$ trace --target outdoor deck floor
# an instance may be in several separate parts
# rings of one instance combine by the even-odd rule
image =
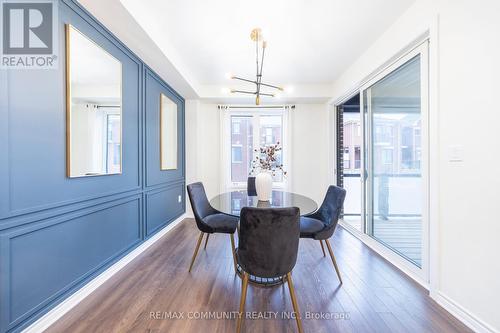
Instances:
[[[418,265],[421,266],[421,238],[422,234],[421,227],[421,219],[409,218],[406,219],[397,217],[399,218],[389,218],[389,220],[384,220],[376,219],[374,225],[374,238],[380,241],[389,247],[395,250]],[[356,229],[361,231],[361,222],[359,217],[347,217],[343,220]]]

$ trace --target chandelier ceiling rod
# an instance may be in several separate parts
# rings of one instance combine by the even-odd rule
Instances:
[[[264,40],[262,43],[262,56],[260,69],[260,73],[259,75],[258,60],[258,45],[259,39],[258,37],[256,42],[257,58],[257,78],[258,82],[257,87],[257,97],[259,97],[260,93],[261,84],[262,78],[262,74],[264,58],[265,50],[266,46],[266,42]]]

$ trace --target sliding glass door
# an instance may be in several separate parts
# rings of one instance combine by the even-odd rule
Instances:
[[[427,90],[428,84],[427,43],[424,43],[396,61],[366,83],[360,88],[361,102],[361,128],[362,138],[360,153],[361,179],[361,226],[358,230],[401,256],[406,263],[418,270],[426,265],[425,259],[427,234],[427,171],[428,167],[427,130]],[[346,151],[340,151],[343,157]]]
[[[368,140],[368,181],[367,196],[368,228],[369,234],[421,268],[422,258],[422,203],[423,197],[422,168],[422,143],[421,139],[422,125],[421,100],[421,55],[418,54],[385,77],[363,91],[363,98],[367,116],[369,133]]]

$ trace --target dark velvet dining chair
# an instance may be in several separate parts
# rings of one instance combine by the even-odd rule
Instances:
[[[300,229],[299,225],[300,213],[298,207],[284,208],[261,208],[245,207],[241,209],[240,220],[240,232],[238,246],[236,253],[237,261],[242,270],[242,289],[237,327],[237,333],[241,331],[242,320],[244,311],[249,278],[249,274],[265,278],[279,277],[286,276],[292,303],[295,314],[299,332],[303,333],[299,309],[291,276],[291,272],[296,263],[299,241]]]
[[[248,177],[247,182],[247,192],[248,196],[257,196],[256,185],[256,177]]]
[[[329,239],[333,234],[336,228],[346,195],[346,191],[342,188],[331,185],[328,189],[326,195],[322,204],[317,211],[311,214],[301,217],[300,222],[300,238],[309,238],[319,240],[324,256],[326,256],[323,244],[323,240],[326,243],[331,259],[340,282],[342,285],[342,279],[333,251],[330,244]]]
[[[234,233],[237,227],[239,219],[221,212],[212,207],[209,202],[202,182],[198,182],[187,185],[187,190],[197,226],[200,231],[200,233],[192,259],[189,268],[190,273],[196,257],[203,237],[206,233],[205,249],[207,245],[209,235],[215,233],[229,234],[230,236],[234,267],[236,273],[236,263],[235,250]]]

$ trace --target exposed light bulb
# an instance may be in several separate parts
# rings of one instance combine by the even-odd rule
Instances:
[[[224,94],[228,94],[232,91],[228,88],[226,87],[222,87],[224,88],[221,88],[221,92]]]
[[[233,75],[232,74],[228,72],[229,73],[225,73],[225,78],[228,79],[232,79],[233,77]]]
[[[284,89],[285,93],[289,94],[293,93],[294,89],[294,87],[292,86],[286,86]]]
[[[281,93],[277,93],[273,95],[275,96],[273,97],[277,97],[275,98],[279,99],[283,96],[282,95]]]

